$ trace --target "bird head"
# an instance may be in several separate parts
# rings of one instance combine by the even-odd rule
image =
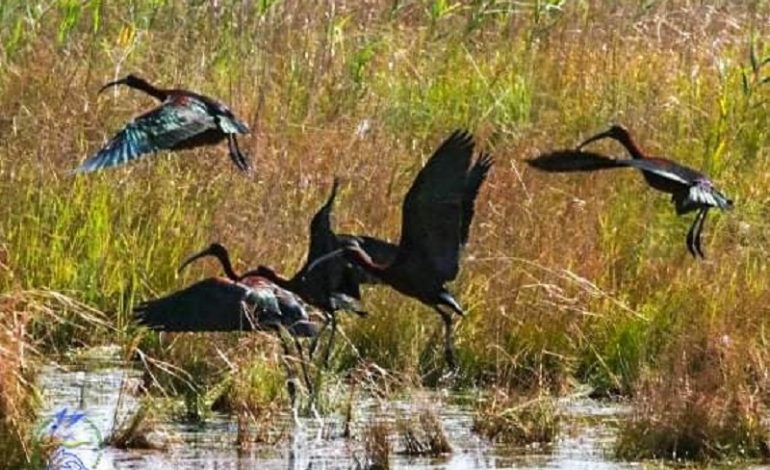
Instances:
[[[222,245],[216,242],[211,244],[205,249],[191,256],[182,263],[178,269],[180,273],[187,265],[200,258],[207,256],[213,256],[219,259],[223,266],[227,266],[230,265],[229,260],[229,254],[226,248]]]
[[[125,85],[132,88],[140,88],[147,83],[145,80],[138,76],[133,74],[129,74],[124,77],[114,81],[108,83],[104,85],[99,89],[99,94],[108,88],[119,85]]]
[[[362,258],[370,263],[371,263],[371,259],[367,253],[362,248],[358,240],[354,238],[341,240],[339,248],[319,257],[309,264],[307,271],[309,272],[315,269],[320,265],[342,256],[352,260]]]
[[[577,150],[582,150],[583,147],[593,142],[606,138],[611,138],[622,142],[626,140],[630,137],[629,131],[623,126],[619,124],[612,124],[608,130],[604,131],[593,136],[585,140],[577,146]]]

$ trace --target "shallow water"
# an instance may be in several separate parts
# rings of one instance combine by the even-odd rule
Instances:
[[[200,425],[194,425],[171,422],[165,424],[165,431],[178,440],[165,450],[122,450],[98,445],[100,439],[109,434],[114,422],[128,416],[138,405],[130,391],[139,383],[140,372],[119,367],[118,363],[101,362],[96,370],[92,366],[64,367],[51,365],[43,369],[40,380],[45,402],[40,432],[51,432],[56,413],[66,408],[68,414],[82,411],[85,416],[67,430],[66,441],[72,444],[66,451],[78,457],[87,469],[234,469],[239,468],[282,469],[353,469],[364,448],[359,441],[341,438],[343,416],[333,414],[322,419],[300,418],[300,426],[295,426],[289,412],[283,416],[288,435],[276,445],[254,444],[241,451],[236,444],[237,424],[226,415],[217,415]],[[392,468],[435,469],[550,468],[557,469],[593,469],[638,468],[638,464],[614,461],[610,455],[614,424],[624,412],[623,408],[586,399],[565,399],[560,403],[565,415],[558,440],[549,449],[525,450],[492,445],[470,431],[472,418],[470,409],[453,395],[438,391],[422,391],[409,397],[382,404],[372,399],[358,401],[355,413],[353,435],[374,416],[379,420],[393,421],[422,410],[427,402],[440,418],[454,451],[443,458],[414,458],[394,453],[391,457]],[[398,441],[394,439],[394,451],[400,448]],[[56,432],[64,432],[61,426]]]

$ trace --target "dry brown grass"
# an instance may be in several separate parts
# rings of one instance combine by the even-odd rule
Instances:
[[[55,443],[47,442],[36,425],[39,396],[35,383],[35,374],[41,358],[40,341],[33,332],[54,331],[54,325],[63,325],[75,329],[93,328],[97,329],[104,326],[101,314],[59,293],[43,291],[25,291],[17,290],[0,294],[0,453],[3,457],[0,468],[33,468],[43,465],[45,457]]]
[[[710,460],[744,458],[770,459],[770,429],[767,424],[767,401],[768,385],[766,347],[745,349],[746,342],[736,343],[731,335],[717,333],[705,338],[694,338],[670,350],[667,366],[654,373],[641,382],[636,392],[631,418],[622,424],[616,448],[618,455],[625,458],[684,459]]]
[[[642,371],[660,368],[660,358],[692,330],[719,331],[728,324],[737,348],[760,344],[768,322],[768,235],[768,86],[759,83],[768,71],[749,69],[751,44],[760,58],[768,55],[770,2],[646,2],[595,0],[565,3],[560,9],[536,9],[549,2],[463,2],[446,12],[436,2],[345,1],[323,2],[140,2],[134,7],[95,1],[70,10],[53,6],[44,16],[12,0],[0,26],[0,213],[0,289],[44,288],[75,293],[77,298],[109,312],[122,340],[131,334],[126,313],[136,300],[177,289],[202,272],[191,271],[180,280],[174,270],[185,256],[214,240],[225,242],[245,265],[265,263],[290,274],[304,258],[308,220],[326,195],[334,174],[345,180],[334,212],[337,230],[397,239],[402,198],[421,164],[445,135],[458,126],[473,129],[481,148],[494,154],[496,165],[482,191],[460,278],[452,287],[468,312],[455,331],[464,383],[566,389],[575,378],[603,391],[632,394]],[[181,86],[220,97],[252,126],[253,134],[242,142],[257,168],[252,176],[235,173],[221,148],[157,156],[123,168],[77,178],[67,173],[132,116],[152,105],[149,99],[127,89],[96,96],[101,83],[128,72],[139,72],[158,84]],[[564,176],[537,175],[521,161],[547,149],[570,146],[613,120],[628,125],[647,149],[707,171],[724,191],[736,199],[736,211],[709,218],[705,235],[706,262],[692,261],[683,246],[688,220],[676,218],[666,197],[646,189],[638,176],[630,173]],[[418,377],[440,377],[443,364],[437,344],[439,321],[429,309],[379,286],[364,292],[370,319],[345,319],[343,327],[362,357],[382,367]],[[81,341],[88,332],[63,329],[53,336],[62,347]],[[347,371],[359,358],[346,352],[335,366]],[[355,128],[366,119],[371,131],[359,137]],[[210,372],[208,366],[194,364],[195,376]],[[189,366],[181,356],[169,362]]]
[[[381,421],[374,421],[367,424],[363,432],[364,454],[362,458],[357,458],[357,463],[356,468],[363,470],[386,470],[390,468],[390,457],[392,450],[392,446],[390,441],[391,427],[387,422]]]

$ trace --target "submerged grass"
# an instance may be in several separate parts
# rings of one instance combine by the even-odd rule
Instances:
[[[485,399],[477,403],[473,421],[473,431],[496,443],[501,443],[515,446],[546,445],[552,444],[558,435],[561,418],[555,399],[551,396],[539,394],[534,395],[496,389]]]
[[[402,198],[422,163],[441,139],[455,127],[469,127],[497,163],[481,194],[460,277],[452,287],[468,312],[455,331],[462,373],[458,383],[563,390],[576,380],[591,383],[599,394],[636,394],[641,378],[667,371],[662,357],[692,331],[715,331],[728,325],[737,348],[761,343],[768,324],[767,260],[768,142],[768,37],[770,1],[728,3],[607,1],[545,2],[332,1],[222,2],[26,2],[11,0],[0,4],[0,231],[0,292],[40,289],[61,292],[108,313],[105,327],[85,328],[31,317],[30,330],[46,352],[99,341],[134,342],[128,311],[137,300],[175,290],[203,273],[191,269],[180,279],[175,268],[185,256],[214,240],[228,244],[242,264],[268,264],[291,273],[303,262],[309,218],[324,199],[334,174],[344,180],[335,210],[336,229],[397,239]],[[151,105],[150,99],[127,89],[96,96],[102,82],[135,71],[163,86],[181,86],[222,98],[254,131],[242,144],[257,169],[250,177],[234,172],[221,149],[205,149],[155,157],[124,167],[78,178],[69,172],[128,119]],[[694,262],[683,247],[688,221],[675,217],[666,198],[645,188],[638,175],[627,173],[563,176],[534,174],[520,161],[543,150],[571,146],[613,121],[630,127],[649,150],[704,170],[737,202],[735,211],[710,217],[704,240],[708,260]],[[364,360],[434,384],[442,374],[439,318],[427,308],[380,286],[364,292],[370,318],[341,320],[351,344],[335,356],[334,368],[344,372]],[[163,388],[182,393],[192,382],[199,388],[189,399],[192,409],[232,371],[217,350],[232,358],[242,336],[213,335],[177,340],[174,348],[143,343],[153,359],[171,364],[178,379],[160,378]],[[248,345],[258,351],[266,344],[256,339]],[[622,154],[609,144],[601,149]]]
[[[452,448],[446,435],[442,422],[434,410],[428,405],[424,405],[415,417],[407,418],[402,418],[397,423],[403,454],[411,456],[428,456],[435,457],[452,453]]]

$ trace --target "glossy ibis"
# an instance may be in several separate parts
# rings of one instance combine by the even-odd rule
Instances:
[[[665,158],[648,157],[638,146],[624,127],[614,124],[609,130],[595,135],[581,143],[576,150],[562,150],[544,154],[527,161],[532,166],[542,171],[556,172],[596,171],[606,169],[629,167],[640,170],[648,184],[655,189],[670,194],[678,215],[698,211],[687,235],[686,241],[689,252],[695,257],[704,257],[701,245],[701,234],[706,216],[710,208],[731,209],[734,202],[717,190],[709,178],[700,172]],[[628,151],[633,159],[614,159],[595,153],[582,151],[582,148],[590,143],[605,138],[612,138],[621,143]]]
[[[185,262],[183,266],[196,259],[206,256],[214,256],[219,260],[227,276],[234,281],[239,281],[245,277],[256,276],[267,279],[279,286],[300,296],[304,301],[326,313],[332,329],[324,360],[327,366],[336,331],[336,312],[340,310],[351,311],[363,317],[368,313],[361,306],[359,285],[363,283],[373,283],[377,281],[356,266],[351,266],[344,258],[328,262],[311,271],[307,268],[313,261],[328,253],[340,248],[345,241],[356,238],[367,253],[377,262],[389,262],[396,254],[397,246],[388,242],[370,237],[358,237],[351,235],[336,235],[331,228],[331,214],[338,187],[338,180],[335,179],[331,192],[326,202],[313,217],[310,225],[309,248],[305,265],[290,278],[286,278],[278,274],[271,268],[261,265],[255,269],[239,275],[234,271],[226,248],[218,243],[214,243]],[[316,346],[315,340],[311,348],[311,356]]]
[[[470,224],[473,218],[475,200],[493,162],[489,155],[484,154],[471,166],[475,144],[471,134],[458,129],[442,143],[419,173],[407,194],[403,205],[401,235],[396,254],[390,262],[380,264],[370,256],[355,237],[346,240],[343,247],[317,259],[309,266],[309,270],[341,254],[371,275],[405,295],[414,298],[435,309],[443,320],[445,329],[445,358],[450,368],[455,370],[457,365],[452,337],[453,313],[464,316],[463,308],[445,286],[447,282],[455,279],[459,270],[459,260],[461,252],[468,240]]]
[[[161,89],[134,75],[128,75],[124,78],[105,84],[99,92],[113,86],[124,85],[144,92],[162,102],[159,106],[135,118],[114,136],[104,147],[75,170],[83,173],[123,164],[147,154],[165,150],[178,150],[216,144],[227,138],[230,158],[241,171],[249,170],[249,163],[238,147],[236,134],[247,134],[249,130],[246,124],[236,118],[230,109],[219,101],[190,91],[179,89]]]
[[[316,337],[319,332],[318,326],[311,321],[301,302],[291,293],[262,278],[251,276],[238,282],[219,277],[204,279],[184,289],[160,298],[141,303],[134,308],[134,316],[138,323],[155,330],[173,332],[216,332],[270,330],[277,331],[286,356],[292,354],[282,334],[285,329],[294,337]],[[295,402],[296,392],[293,380],[294,373],[287,363],[289,395],[293,406]],[[304,360],[300,357],[307,389],[312,390],[311,383],[304,365]],[[300,356],[302,352],[297,341]]]
[[[139,323],[159,331],[184,332],[245,331],[285,328],[294,336],[305,337],[314,337],[319,329],[310,319],[300,300],[293,294],[277,286],[265,279],[250,277],[239,282],[219,277],[213,277],[198,282],[184,289],[160,298],[141,303],[134,308],[134,315]]]

